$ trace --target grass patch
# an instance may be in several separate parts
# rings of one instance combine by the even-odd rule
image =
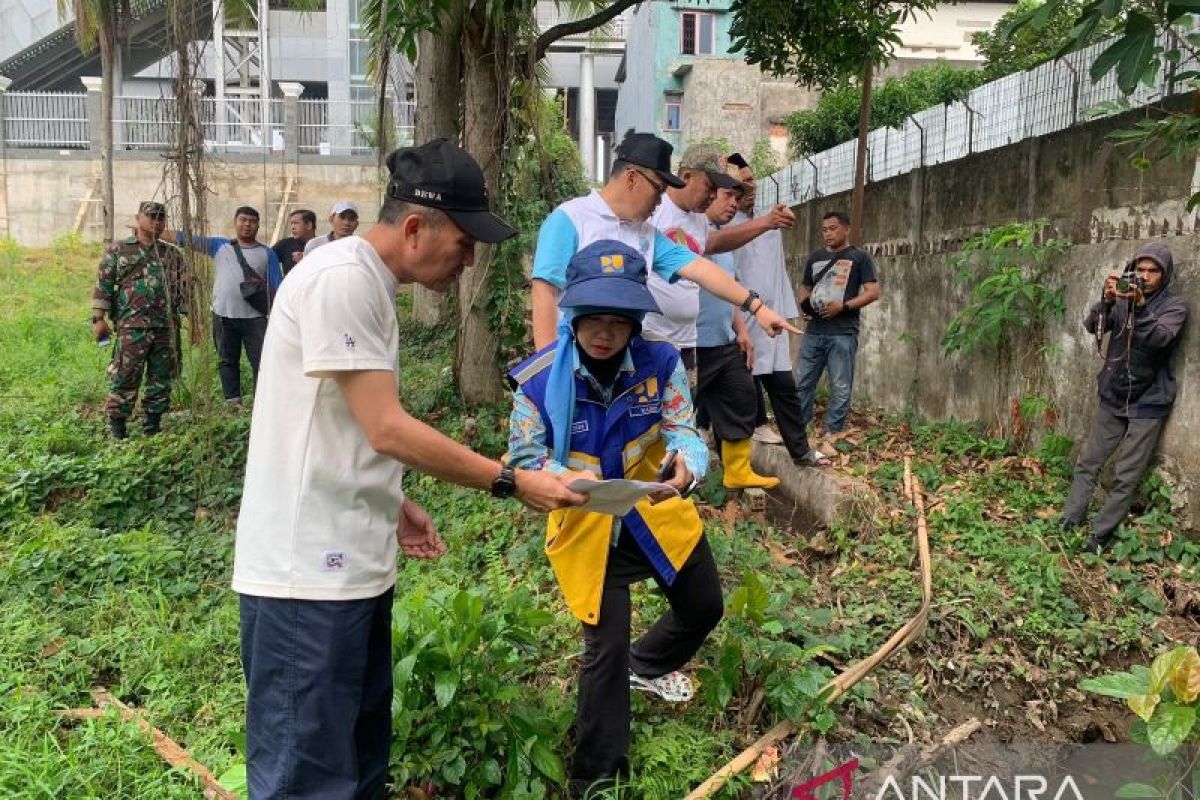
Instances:
[[[1092,703],[1074,690],[1080,678],[1149,659],[1188,612],[1172,605],[1176,587],[1193,584],[1198,547],[1175,533],[1167,489],[1158,485],[1109,558],[1076,557],[1053,523],[1070,472],[1061,441],[1050,440],[1040,453],[1020,453],[966,425],[872,420],[852,444],[845,469],[872,482],[884,511],[861,530],[789,531],[761,517],[744,517],[730,527],[710,507],[704,520],[727,594],[727,617],[694,662],[701,696],[686,708],[669,708],[635,696],[631,784],[612,796],[650,800],[680,797],[766,728],[784,718],[802,718],[807,735],[884,742],[936,735],[968,710],[988,713],[1014,734],[1030,733],[1024,700],[1054,698],[1061,709]],[[0,567],[0,795],[21,797],[194,798],[199,791],[185,775],[168,771],[139,732],[114,718],[64,723],[57,710],[90,705],[89,687],[103,683],[219,774],[241,762],[243,686],[238,656],[236,598],[228,588],[249,415],[224,411],[216,400],[210,343],[189,346],[183,387],[161,437],[113,442],[103,432],[104,364],[109,356],[89,339],[88,304],[98,250],[67,241],[54,250],[30,251],[0,241],[0,537],[5,553]],[[577,622],[564,610],[541,547],[542,518],[414,473],[406,477],[406,491],[432,513],[451,549],[438,563],[403,562],[398,583],[395,635],[398,676],[393,774],[399,783],[433,784],[443,797],[560,797],[581,641]],[[928,493],[935,568],[935,608],[926,637],[859,687],[831,712],[813,699],[828,676],[877,647],[919,604],[910,516],[901,503],[899,454],[909,447]],[[429,331],[402,323],[402,395],[411,411],[493,455],[505,448],[505,408],[463,412],[452,385],[452,330]],[[660,593],[643,584],[634,589],[636,633],[666,608]],[[1065,710],[1056,725],[1068,736],[1077,735]],[[722,796],[745,793],[737,781]],[[704,495],[720,503],[719,485]]]

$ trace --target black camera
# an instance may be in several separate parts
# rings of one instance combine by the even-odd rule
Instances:
[[[1116,285],[1116,289],[1119,293],[1126,294],[1136,289],[1144,292],[1146,288],[1145,280],[1136,274],[1136,272],[1127,270],[1118,279]]]

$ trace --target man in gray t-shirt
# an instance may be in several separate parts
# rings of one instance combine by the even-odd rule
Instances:
[[[238,254],[239,249],[248,267],[267,281],[272,295],[282,279],[282,269],[274,250],[257,241],[259,225],[259,211],[244,205],[236,210],[234,220],[235,237],[231,239],[220,237],[197,237],[192,240],[192,247],[212,257],[215,263],[212,305],[212,321],[213,337],[219,359],[219,375],[224,397],[228,402],[241,404],[240,358],[244,349],[256,381],[268,319],[244,299],[240,288],[245,276]],[[177,243],[184,244],[182,234],[177,234]]]
[[[797,370],[797,387],[800,397],[802,418],[805,425],[812,419],[816,387],[822,373],[828,368],[830,388],[829,406],[824,421],[824,435],[835,434],[843,430],[851,401],[859,326],[860,309],[880,298],[880,285],[873,261],[867,253],[849,245],[850,218],[843,211],[831,211],[823,217],[821,231],[825,247],[815,252],[806,263],[798,295],[801,311],[810,318],[803,339]]]

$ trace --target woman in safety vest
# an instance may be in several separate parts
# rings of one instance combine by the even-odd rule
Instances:
[[[672,490],[640,501],[622,518],[577,508],[549,514],[545,548],[570,611],[581,621],[586,648],[581,661],[576,726],[576,750],[571,769],[571,790],[575,796],[598,790],[628,771],[631,687],[647,691],[673,703],[691,699],[692,680],[678,671],[696,652],[723,615],[723,604],[717,569],[693,501],[685,496],[707,469],[708,453],[695,428],[687,375],[674,345],[640,339],[642,317],[659,309],[646,286],[647,263],[635,249],[614,240],[600,240],[579,251],[569,263],[558,340],[517,367],[509,375],[515,390],[508,463],[515,468],[592,472],[604,479],[656,480],[665,467]],[[653,577],[668,599],[671,608],[637,641],[630,643],[630,585]]]

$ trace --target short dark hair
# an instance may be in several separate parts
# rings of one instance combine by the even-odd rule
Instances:
[[[833,210],[826,213],[822,216],[822,221],[833,218],[836,218],[844,227],[850,227],[851,223],[851,218],[846,212],[839,210]]]
[[[255,208],[248,206],[240,206],[235,210],[234,219],[235,219],[239,216],[247,216],[256,219],[260,219],[260,214]]]
[[[396,225],[408,216],[415,214],[419,216],[434,229],[440,228],[447,217],[442,211],[388,196],[381,207],[379,212],[378,221],[385,224]]]
[[[635,165],[623,160],[617,159],[612,164],[609,179],[609,181],[619,176],[625,172],[635,167]]]
[[[314,227],[316,226],[317,222],[315,213],[311,210],[306,209],[302,209],[291,212],[288,218],[300,216],[305,223]]]

